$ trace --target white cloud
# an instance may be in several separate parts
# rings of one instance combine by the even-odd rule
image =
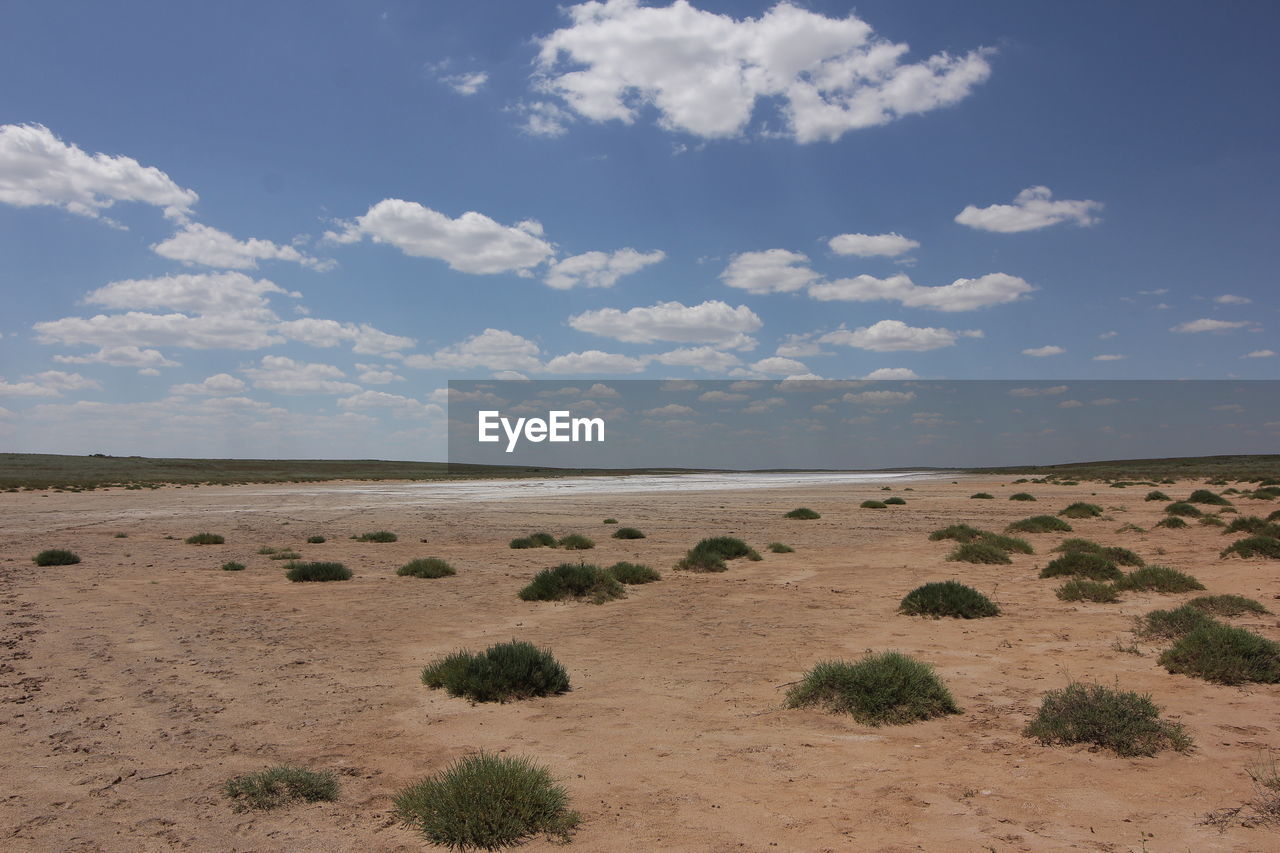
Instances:
[[[801,289],[820,278],[819,274],[808,267],[809,259],[806,255],[782,249],[772,249],[764,251],[744,253],[734,256],[728,266],[719,276],[726,285],[758,294],[789,292]]]
[[[568,324],[576,330],[631,343],[650,343],[661,341],[680,343],[709,343],[719,348],[750,348],[755,343],[747,334],[761,328],[763,324],[758,315],[745,305],[733,307],[717,299],[689,307],[675,301],[659,303],[648,307],[637,307],[624,311],[612,308],[584,312],[568,318]]]
[[[780,356],[798,358],[817,356],[824,354],[821,347],[814,339],[817,333],[807,333],[805,334],[789,334],[775,350],[775,354]]]
[[[1008,394],[1015,397],[1059,396],[1065,393],[1069,390],[1069,386],[1063,385],[1038,387],[1022,387],[1011,389]]]
[[[145,167],[130,157],[87,153],[75,145],[62,142],[46,126],[32,125],[0,125],[0,202],[20,207],[54,206],[79,215],[97,218],[117,201],[141,202],[163,208],[167,217],[183,221],[199,198],[194,191],[180,187],[164,172],[154,167]]]
[[[411,348],[417,343],[414,339],[383,332],[368,324],[341,323],[330,319],[305,318],[297,320],[282,322],[275,329],[287,338],[322,348],[335,346],[344,341],[353,341],[353,352],[364,355],[384,355]]]
[[[41,397],[60,396],[62,392],[95,389],[101,388],[99,381],[85,377],[78,373],[69,373],[62,371],[51,370],[24,377],[24,381],[17,383],[9,383],[0,378],[0,395]]]
[[[348,394],[361,391],[360,386],[342,380],[345,376],[344,372],[333,365],[299,362],[287,357],[277,356],[263,356],[259,367],[247,368],[242,371],[250,380],[255,388],[291,395],[306,394]]]
[[[358,375],[358,379],[365,384],[381,385],[397,381],[404,381],[404,377],[381,365],[363,364],[357,364],[356,367],[361,371]]]
[[[922,352],[954,345],[959,337],[981,338],[983,333],[977,330],[953,331],[945,328],[929,327],[911,327],[901,321],[893,320],[882,320],[870,326],[851,331],[842,328],[818,338],[821,342],[855,347],[877,352],[906,351]]]
[[[460,370],[483,368],[497,371],[508,370],[536,370],[541,367],[539,346],[531,340],[507,331],[488,328],[481,333],[456,344],[440,349],[430,356],[418,354],[408,356],[404,360],[405,366],[421,369],[448,370]]]
[[[1111,339],[1117,337],[1119,333],[1116,331],[1112,330],[1097,335],[1098,339],[1105,340]]]
[[[1053,201],[1050,189],[1043,186],[1034,186],[1021,191],[1010,206],[998,204],[983,208],[969,205],[954,218],[956,222],[976,229],[1004,233],[1014,233],[1040,229],[1063,222],[1072,221],[1081,226],[1093,225],[1099,221],[1093,212],[1102,208],[1101,202],[1089,200],[1065,200]]]
[[[905,392],[885,390],[873,390],[855,393],[846,393],[842,398],[844,402],[865,405],[885,406],[903,404],[916,398],[915,392]]]
[[[0,396],[43,397],[51,397],[60,396],[60,391],[35,382],[25,381],[14,383],[10,383],[0,378]]]
[[[1117,361],[1126,359],[1129,356],[1121,354],[1101,354],[1093,357],[1092,360],[1105,362],[1108,361]]]
[[[197,223],[187,223],[182,229],[171,237],[150,247],[156,254],[190,265],[199,265],[229,269],[255,269],[259,260],[282,260],[294,262],[313,269],[324,270],[332,268],[333,262],[320,260],[302,253],[292,246],[276,244],[268,240],[256,238],[239,241],[231,235],[215,228]]]
[[[416,399],[374,390],[366,390],[351,396],[338,399],[336,404],[345,409],[367,409],[384,408],[389,409],[398,416],[413,417],[426,417],[443,415],[444,411],[442,407],[434,403],[423,403]]]
[[[705,392],[699,395],[698,400],[704,402],[726,403],[731,402],[740,402],[749,399],[749,395],[714,390]]]
[[[712,372],[722,372],[741,364],[741,360],[733,354],[708,346],[681,348],[653,356],[653,359],[659,363],[669,366],[691,367]]]
[[[1227,331],[1254,326],[1255,324],[1249,321],[1225,321],[1205,318],[1187,322],[1171,327],[1170,331],[1180,333],[1217,332]]]
[[[597,350],[588,350],[580,353],[571,353],[555,357],[548,361],[544,368],[545,372],[553,374],[591,374],[595,373],[626,374],[642,372],[647,364],[647,358],[634,358],[623,355],[608,353]]]
[[[438,79],[457,93],[464,96],[470,96],[476,94],[488,81],[489,77],[487,73],[482,71],[474,71],[442,76]]]
[[[1048,345],[1036,348],[1031,348],[1022,350],[1022,354],[1034,357],[1046,357],[1063,354],[1067,351],[1060,346],[1052,345]]]
[[[894,232],[885,234],[871,235],[859,233],[852,233],[835,236],[828,241],[829,248],[838,255],[869,257],[878,256],[895,257],[919,247],[920,243]]]
[[[283,342],[283,338],[273,334],[272,325],[252,316],[234,314],[190,316],[178,313],[162,315],[131,311],[123,314],[94,316],[90,318],[71,317],[35,323],[34,327],[41,342],[71,345],[87,344],[101,347],[144,346],[163,346],[199,349],[231,349],[252,350]]]
[[[367,213],[344,225],[342,232],[327,232],[324,238],[337,243],[355,243],[367,236],[375,242],[392,244],[407,255],[443,260],[454,270],[476,274],[490,274],[527,271],[553,255],[553,248],[541,238],[542,227],[534,221],[521,222],[514,226],[505,226],[480,213],[469,211],[454,219],[418,203],[396,199],[384,199],[370,208]]]
[[[510,109],[524,115],[525,119],[521,127],[522,131],[531,136],[547,138],[559,137],[567,132],[568,126],[573,120],[573,113],[550,101],[534,101],[520,104]]]
[[[191,313],[243,313],[263,317],[268,310],[268,294],[285,294],[297,298],[299,294],[287,292],[267,279],[255,279],[238,272],[181,274],[148,279],[124,280],[113,282],[86,295],[85,302],[115,309],[139,309],[164,308]]]
[[[973,279],[960,278],[948,285],[932,287],[915,285],[906,274],[897,274],[884,279],[866,275],[813,285],[808,289],[809,296],[821,301],[841,300],[862,302],[880,300],[898,301],[906,307],[929,308],[949,312],[965,311],[1018,301],[1035,288],[1021,278],[1001,273],[992,273]]]
[[[662,261],[666,254],[660,250],[643,253],[631,248],[624,248],[611,254],[595,251],[569,257],[551,263],[544,279],[546,284],[556,289],[569,289],[580,284],[587,287],[612,287],[622,276],[634,273],[647,266]]]
[[[864,378],[870,380],[909,380],[919,378],[915,371],[908,368],[879,368],[868,373]]]
[[[1214,302],[1221,304],[1238,305],[1251,304],[1253,300],[1247,297],[1230,294],[1223,294],[1214,298]]]
[[[668,417],[695,414],[695,410],[688,406],[677,404],[668,404],[668,405],[643,411],[642,414],[657,417]]]
[[[762,359],[750,365],[751,369],[758,373],[785,376],[808,373],[808,369],[806,365],[794,359],[776,356]]]
[[[708,138],[737,136],[748,126],[759,101],[782,100],[781,116],[796,141],[836,140],[849,130],[885,124],[901,116],[925,112],[959,102],[991,73],[982,50],[955,57],[942,52],[920,63],[902,64],[908,46],[878,39],[868,25],[854,16],[831,18],[782,2],[758,18],[737,19],[695,8],[683,0],[664,7],[646,7],[633,0],[607,0],[568,7],[572,24],[541,39],[535,88],[557,98],[587,120],[634,122],[642,106],[656,108],[662,128]]]
[[[95,353],[83,356],[55,355],[52,360],[60,363],[75,364],[84,364],[99,363],[113,366],[146,369],[181,366],[179,362],[168,359],[156,349],[144,349],[131,345],[111,347],[102,347]]]
[[[241,380],[226,373],[219,373],[206,378],[199,383],[176,384],[170,388],[170,393],[174,395],[187,396],[212,396],[241,393],[246,389],[245,383]]]
[[[1258,349],[1240,357],[1251,359],[1274,357],[1276,354],[1273,350],[1267,349]]]

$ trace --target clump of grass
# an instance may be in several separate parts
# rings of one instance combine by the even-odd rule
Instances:
[[[72,551],[64,549],[47,549],[40,552],[31,559],[38,566],[56,566],[77,564],[81,562],[81,558]]]
[[[339,562],[294,562],[286,565],[286,578],[293,582],[321,582],[349,580],[352,576],[352,572]]]
[[[724,571],[724,561],[742,558],[757,562],[762,559],[758,552],[741,540],[733,537],[722,536],[703,539],[688,552],[685,559],[676,567],[700,571]],[[704,563],[713,568],[694,568]],[[714,568],[718,559],[721,568]],[[691,561],[690,565],[681,565],[687,561]]]
[[[320,772],[289,765],[279,765],[264,770],[235,777],[224,783],[222,794],[232,801],[237,811],[274,809],[295,801],[315,802],[336,800],[339,792],[338,780],[334,773],[326,771]]]
[[[1160,656],[1159,663],[1170,672],[1190,675],[1214,682],[1231,685],[1251,682],[1270,683],[1280,682],[1280,644],[1243,629],[1212,621],[1192,629]]]
[[[1115,603],[1119,601],[1119,596],[1115,587],[1109,584],[1080,578],[1073,578],[1064,583],[1056,592],[1056,596],[1062,601],[1088,601],[1098,603]]]
[[[384,543],[389,543],[397,541],[398,537],[395,533],[381,529],[380,531],[366,532],[354,538],[361,542]]]
[[[1013,493],[1008,499],[1012,501],[1036,501],[1037,499],[1031,494],[1025,492]]]
[[[1006,527],[1006,532],[1040,533],[1057,532],[1072,532],[1072,527],[1066,522],[1053,516],[1045,515],[1040,515],[1014,522]]]
[[[222,535],[203,532],[188,537],[184,540],[186,544],[199,545],[207,545],[224,544],[225,540]]]
[[[580,563],[576,564],[566,563],[538,573],[530,583],[519,592],[519,598],[528,601],[556,601],[570,599],[588,599],[597,604],[625,596],[625,591],[617,579],[598,566]]]
[[[960,542],[968,542],[977,540],[986,535],[986,531],[973,527],[967,524],[953,524],[930,533],[928,537],[930,541],[937,541],[945,539],[950,539]]]
[[[983,544],[989,545],[1011,553],[1034,554],[1034,548],[1024,539],[984,531],[982,536],[978,541]]]
[[[1208,614],[1230,618],[1246,614],[1265,615],[1272,613],[1267,608],[1257,601],[1242,596],[1230,594],[1197,597],[1187,602],[1187,606],[1200,610]]]
[[[723,557],[709,551],[699,551],[695,549],[691,550],[673,566],[677,570],[681,570],[706,573],[726,572],[728,567]]]
[[[1276,510],[1268,515],[1266,519],[1267,522],[1280,522],[1280,510]]]
[[[1095,542],[1081,538],[1067,538],[1055,550],[1056,552],[1067,553],[1077,552],[1098,554],[1119,565],[1136,566],[1144,566],[1144,560],[1131,550],[1116,546],[1103,546]]]
[[[319,535],[314,535],[307,537],[306,542],[308,544],[322,544],[326,542],[326,537]]]
[[[1063,517],[1077,519],[1100,517],[1103,513],[1103,508],[1095,504],[1084,502],[1076,502],[1071,504],[1059,512],[1058,515]]]
[[[865,500],[860,504],[860,508],[880,509],[887,508],[887,504],[878,500]]]
[[[121,539],[123,538],[127,538],[128,534],[124,532],[115,533],[113,538]]]
[[[606,571],[619,582],[626,585],[644,584],[661,580],[661,575],[656,570],[646,565],[620,561],[607,568]]]
[[[1163,566],[1146,566],[1127,574],[1115,583],[1117,589],[1128,591],[1152,591],[1164,593],[1178,593],[1205,589],[1204,585],[1191,575]]]
[[[1189,526],[1187,522],[1181,518],[1174,516],[1169,516],[1156,523],[1155,527],[1170,529],[1181,529]]]
[[[1236,554],[1244,558],[1248,558],[1258,556],[1273,559],[1280,559],[1280,539],[1264,536],[1251,536],[1237,541],[1223,550],[1219,556],[1226,557],[1232,554]]]
[[[527,642],[513,640],[491,646],[482,653],[456,652],[437,660],[422,670],[421,681],[432,689],[445,689],[450,696],[467,698],[475,702],[500,702],[561,694],[571,689],[567,672],[548,650],[541,650]]]
[[[906,499],[899,497],[888,497],[883,501],[886,506],[893,505],[906,505]]]
[[[432,557],[414,559],[397,569],[396,575],[432,579],[455,575],[456,571],[450,564],[439,558]]]
[[[1144,499],[1146,501],[1172,501],[1173,499],[1162,491],[1157,490],[1153,490],[1148,492]]]
[[[256,551],[260,555],[269,555],[277,553],[277,549],[271,546],[262,546]]]
[[[1085,552],[1070,552],[1051,561],[1041,572],[1039,576],[1045,578],[1064,576],[1081,577],[1096,581],[1116,581],[1123,577],[1123,573],[1109,560],[1101,555]]]
[[[549,533],[541,531],[532,534],[528,537],[535,547],[557,547],[558,543],[556,537]]]
[[[619,524],[618,520],[613,518],[605,518],[602,523],[607,525],[612,524]]]
[[[769,551],[773,553],[792,553],[796,550],[790,546],[780,542],[772,542],[766,546]]]
[[[1250,534],[1276,536],[1280,533],[1280,527],[1257,516],[1241,516],[1232,520],[1224,532],[1229,534],[1242,532]]]
[[[220,566],[223,571],[242,571],[246,569],[245,565],[241,563],[233,561],[227,561]]]
[[[821,519],[821,515],[815,511],[807,507],[800,507],[786,513],[784,517],[789,519],[810,520]]]
[[[1165,507],[1165,513],[1170,516],[1174,516],[1186,518],[1191,517],[1198,517],[1202,515],[1202,511],[1192,504],[1184,501],[1181,501],[1172,503]]]
[[[1126,532],[1142,533],[1146,532],[1144,528],[1132,523],[1126,523],[1115,531],[1117,533],[1128,533]]]
[[[869,655],[855,663],[832,661],[819,663],[788,691],[786,702],[789,707],[823,705],[834,713],[848,713],[861,723],[874,726],[907,724],[940,716],[961,712],[950,693],[930,666],[897,651]]]
[[[988,493],[983,492],[979,492],[974,494],[969,497],[972,499],[986,499],[984,500],[994,499],[994,496]]]
[[[1207,514],[1202,516],[1198,519],[1198,523],[1203,526],[1209,526],[1226,527],[1226,522],[1216,514]]]
[[[587,537],[579,534],[569,534],[559,539],[558,546],[566,550],[587,550],[595,547],[594,541]]]
[[[1134,632],[1137,636],[1148,639],[1157,639],[1176,640],[1199,627],[1217,623],[1201,609],[1187,605],[1170,610],[1155,610],[1135,619]]]
[[[1098,684],[1071,683],[1064,690],[1047,692],[1035,717],[1024,729],[1024,734],[1047,745],[1089,743],[1108,749],[1121,756],[1151,756],[1166,748],[1188,751],[1193,743],[1180,724],[1160,719],[1160,710],[1148,697],[1133,692],[1114,690]]]
[[[1225,498],[1209,490],[1203,489],[1199,489],[1192,492],[1185,501],[1193,503],[1222,506],[1231,506],[1231,502]]]
[[[538,547],[529,537],[518,537],[509,541],[509,548],[514,549],[530,549]]]
[[[960,561],[981,564],[1008,564],[1012,562],[1007,553],[1002,549],[982,541],[973,541],[960,544],[946,557],[947,561]]]
[[[275,550],[269,557],[270,560],[296,560],[301,558],[300,554],[292,550]]]
[[[899,612],[909,615],[925,615],[937,618],[948,617],[969,619],[996,616],[1001,611],[990,599],[975,589],[953,580],[928,583],[911,591],[900,601]]]
[[[627,540],[633,540],[646,538],[645,534],[637,528],[629,527],[620,527],[612,534],[612,538]]]
[[[541,833],[567,842],[580,822],[580,816],[569,808],[568,793],[556,783],[547,769],[524,757],[481,754],[460,759],[441,772],[402,789],[394,797],[394,811],[400,822],[420,832],[429,842],[456,850],[478,849],[493,850],[517,844]]]

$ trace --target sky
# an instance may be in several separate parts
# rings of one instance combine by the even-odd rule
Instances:
[[[1270,3],[772,2],[511,2],[323,0],[262,3],[13,1],[0,45],[0,343],[0,450],[217,457],[444,459],[449,379],[960,380],[1277,379],[1276,297],[1280,54],[1272,46],[1280,8]]]

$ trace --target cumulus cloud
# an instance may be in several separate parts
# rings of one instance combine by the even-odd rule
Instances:
[[[475,95],[488,81],[489,77],[487,73],[482,71],[473,71],[441,76],[440,80],[458,94],[465,96]]]
[[[299,362],[287,357],[277,356],[265,356],[258,367],[247,368],[242,371],[250,380],[255,388],[291,395],[310,394],[347,394],[361,391],[360,386],[344,381],[345,373],[335,366],[325,364]]]
[[[51,370],[24,377],[24,381],[12,383],[7,382],[0,378],[0,396],[45,397],[61,396],[63,391],[74,391],[101,388],[99,382],[76,373],[68,373],[63,371]]]
[[[772,249],[758,252],[747,252],[734,256],[726,269],[721,273],[720,278],[727,285],[757,294],[789,292],[801,289],[820,278],[819,274],[808,267],[809,258],[804,254],[781,249]]]
[[[1247,297],[1230,294],[1223,294],[1214,298],[1214,302],[1221,304],[1238,305],[1251,304],[1253,300]]]
[[[337,404],[347,410],[372,409],[389,409],[394,414],[401,417],[427,417],[443,415],[444,411],[442,407],[434,403],[424,403],[413,398],[372,390],[366,390],[351,396],[338,399]]]
[[[1015,397],[1060,396],[1069,390],[1069,386],[1063,385],[1051,386],[1022,387],[1011,389],[1008,394]]]
[[[245,382],[227,373],[219,373],[206,378],[199,383],[188,383],[172,385],[169,392],[174,395],[185,396],[213,396],[242,393],[246,388]]]
[[[182,366],[177,362],[169,359],[156,349],[145,349],[131,345],[103,347],[96,352],[85,356],[55,355],[52,360],[60,363],[77,364],[101,363],[112,366],[145,369]]]
[[[838,255],[869,257],[880,256],[895,257],[919,247],[921,243],[895,233],[872,235],[860,233],[852,233],[835,236],[828,241],[829,248]]]
[[[530,102],[523,102],[510,109],[525,117],[520,129],[528,135],[537,137],[550,138],[558,137],[566,133],[569,125],[573,120],[573,113],[550,101],[539,100]]]
[[[711,372],[722,372],[741,364],[741,360],[731,353],[708,346],[681,348],[653,356],[654,361],[669,366],[691,367]]]
[[[760,374],[786,376],[798,374],[804,374],[809,372],[807,366],[797,360],[784,357],[774,356],[762,359],[750,365],[751,370]]]
[[[812,298],[822,301],[865,301],[887,300],[896,301],[907,307],[927,308],[948,312],[967,311],[1020,300],[1035,288],[1021,278],[1001,273],[992,273],[976,279],[961,278],[948,285],[932,287],[915,285],[906,274],[898,274],[882,279],[868,275],[817,284],[810,287],[808,293]]]
[[[631,248],[624,248],[611,254],[598,251],[589,252],[565,258],[551,263],[544,279],[546,284],[556,289],[569,289],[579,285],[590,287],[612,287],[622,276],[634,273],[645,267],[662,261],[666,254],[660,250],[644,253]]]
[[[1036,348],[1023,349],[1022,354],[1034,357],[1046,357],[1063,354],[1067,351],[1063,348],[1055,345],[1048,345]]]
[[[990,75],[984,49],[957,56],[942,52],[919,63],[903,62],[908,46],[879,39],[868,25],[853,15],[831,19],[783,1],[758,18],[740,19],[697,9],[684,0],[662,7],[641,6],[637,0],[605,0],[568,7],[571,24],[541,39],[534,88],[559,100],[577,115],[594,122],[618,120],[631,125],[645,106],[657,110],[661,127],[707,139],[739,136],[750,124],[759,102],[781,103],[780,114],[790,136],[800,143],[838,139],[848,131],[884,124],[902,116],[926,112],[959,102]]]
[[[756,343],[747,335],[761,328],[763,324],[758,315],[745,305],[733,307],[717,299],[689,307],[675,301],[659,303],[648,307],[638,307],[623,311],[611,308],[583,312],[568,319],[568,324],[576,330],[631,343],[650,343],[661,341],[680,343],[708,343],[722,349],[749,348]]]
[[[357,363],[356,368],[361,371],[358,375],[358,380],[366,384],[380,385],[398,381],[404,381],[404,377],[398,374],[382,365],[368,364],[361,364]]]
[[[252,238],[242,241],[223,231],[197,223],[187,223],[182,229],[171,237],[150,247],[156,254],[190,265],[198,265],[228,269],[255,269],[259,260],[285,260],[318,270],[332,269],[333,262],[320,260],[302,253],[291,245],[279,245],[264,239]]]
[[[548,361],[544,368],[545,372],[553,374],[593,374],[597,373],[620,374],[628,374],[641,372],[645,369],[648,359],[603,352],[598,350],[589,350],[579,353],[571,353],[555,357]]]
[[[347,341],[353,342],[353,352],[364,355],[385,355],[413,347],[417,342],[412,338],[388,334],[368,324],[341,323],[330,319],[304,318],[280,323],[275,329],[287,338],[322,348],[332,347]]]
[[[1223,332],[1249,327],[1257,325],[1249,321],[1227,321],[1204,318],[1172,326],[1170,331],[1178,333]]]
[[[1123,360],[1127,358],[1127,355],[1121,354],[1100,354],[1093,357],[1092,360],[1102,362]]]
[[[915,371],[908,368],[879,368],[868,373],[864,378],[870,380],[909,380],[919,378]]]
[[[154,167],[145,167],[132,158],[99,153],[90,155],[75,145],[63,142],[41,124],[0,126],[0,202],[20,207],[51,206],[96,219],[117,201],[138,202],[163,208],[166,217],[183,221],[199,198],[194,191],[180,187],[164,172]]]
[[[439,349],[432,355],[417,354],[408,356],[404,359],[405,366],[421,369],[448,370],[461,370],[484,368],[497,371],[508,370],[538,370],[541,366],[539,359],[540,347],[533,341],[505,330],[487,328],[482,333],[470,337],[459,343]]]
[[[325,239],[339,243],[355,243],[367,237],[378,243],[389,243],[408,255],[442,260],[455,270],[476,274],[494,274],[506,272],[527,272],[554,254],[551,245],[542,239],[542,227],[534,221],[524,221],[512,226],[503,225],[483,214],[470,211],[455,219],[418,203],[396,199],[384,199],[371,207],[363,216],[343,224],[342,230],[326,232]]]
[[[888,405],[899,405],[913,400],[916,396],[915,392],[908,392],[885,390],[872,390],[855,393],[846,393],[842,398],[844,402],[865,405],[883,406]]]
[[[1101,209],[1102,203],[1090,200],[1052,200],[1052,193],[1048,187],[1034,186],[1021,191],[1011,205],[996,204],[982,209],[970,204],[955,217],[956,222],[975,229],[1003,233],[1014,233],[1041,229],[1063,222],[1072,221],[1081,226],[1093,225],[1099,221],[1094,212]]]
[[[240,313],[258,315],[268,310],[268,294],[285,294],[297,298],[300,294],[287,292],[267,279],[254,279],[241,273],[205,273],[199,274],[183,274],[147,279],[124,280],[111,283],[86,295],[85,302],[113,309],[141,309],[164,308],[191,313]]]
[[[877,352],[908,351],[922,352],[954,345],[960,337],[981,338],[984,334],[978,330],[953,331],[945,328],[933,327],[912,327],[898,320],[882,320],[870,326],[851,331],[843,328],[826,334],[819,338],[821,342],[855,347]]]
[[[1260,349],[1252,351],[1241,357],[1251,359],[1275,357],[1276,353],[1272,350],[1268,349]]]

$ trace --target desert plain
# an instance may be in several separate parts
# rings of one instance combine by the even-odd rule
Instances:
[[[1163,645],[1134,639],[1133,617],[1201,595],[1125,592],[1119,604],[1067,603],[1054,597],[1061,580],[1036,577],[1065,535],[1131,548],[1148,561],[1194,574],[1213,593],[1243,594],[1277,610],[1280,584],[1275,561],[1218,557],[1229,539],[1215,526],[1152,530],[1165,504],[1142,500],[1147,488],[1013,483],[1009,478],[949,476],[939,479],[781,488],[463,499],[424,485],[412,499],[391,499],[362,483],[0,493],[0,779],[0,848],[16,851],[415,851],[436,849],[393,818],[391,798],[402,787],[479,750],[534,757],[563,782],[583,820],[569,848],[586,851],[1262,851],[1280,849],[1277,829],[1240,820],[1207,825],[1204,815],[1254,798],[1247,767],[1280,743],[1280,685],[1225,686],[1167,672],[1155,662]],[[964,712],[911,725],[870,727],[816,708],[786,709],[785,690],[816,662],[894,649],[932,664]],[[1021,733],[1045,694],[1075,679],[1147,694],[1195,740],[1193,751],[1129,759],[1089,746],[1045,746]],[[570,693],[518,702],[475,704],[423,686],[420,669],[443,654],[515,638],[550,649],[570,673]],[[953,542],[928,540],[931,530],[961,522],[991,530],[1083,500],[1104,506],[1103,518],[1072,520],[1073,534],[1030,534],[1036,555],[1014,554],[1012,566],[947,562]],[[658,568],[664,577],[608,604],[523,602],[516,593],[538,570],[581,559],[602,565],[625,559]],[[227,778],[282,763],[338,772],[339,800],[258,812],[236,812],[220,792]],[[974,620],[913,618],[896,613],[900,598],[920,584],[951,578],[975,587],[1000,604],[1001,616]],[[764,553],[760,562],[735,561],[717,575],[672,571],[672,566],[699,538],[738,536]],[[291,547],[307,560],[338,560],[355,572],[347,583],[290,583],[260,547]],[[539,530],[594,538],[590,551],[511,550],[507,541]],[[395,575],[407,560],[428,555],[449,560],[457,576],[431,580]],[[83,559],[78,565],[36,567],[31,557],[44,548],[69,548]],[[1280,621],[1271,614],[1229,621],[1280,640]],[[645,531],[645,540],[615,540],[605,517]],[[182,540],[202,530],[222,534],[226,544],[196,547]],[[369,544],[348,537],[373,530],[393,530],[399,541]],[[892,495],[907,504],[869,511],[858,504]],[[1203,483],[1186,481],[1158,487],[1177,499]],[[817,521],[783,519],[798,505],[821,512]],[[538,836],[522,850],[565,849]],[[794,553],[763,552],[774,540],[794,546]],[[1017,490],[1035,494],[1035,504],[1007,500]],[[238,573],[219,569],[229,559],[248,565]],[[1241,514],[1275,508],[1244,501]]]

